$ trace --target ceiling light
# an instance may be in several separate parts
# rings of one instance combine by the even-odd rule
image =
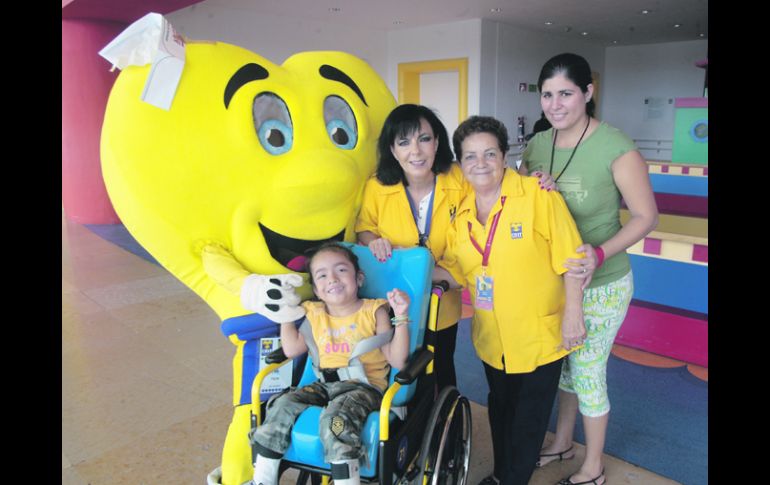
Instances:
[[[586,36],[588,35],[588,32],[584,32],[586,31],[582,32],[581,31],[581,35]]]
[[[337,7],[330,7],[328,10],[331,12],[336,13],[340,12],[341,10],[341,8]]]
[[[617,40],[613,40],[612,42],[613,44],[617,44],[619,42]]]
[[[700,33],[699,36],[700,37],[705,37],[705,34],[704,33]]]
[[[678,28],[682,26],[682,24],[677,23],[673,25],[674,28]]]
[[[548,26],[553,25],[553,22],[549,21],[546,21],[545,24],[546,25]]]
[[[501,8],[491,8],[490,11],[492,13],[499,13],[501,12]]]
[[[652,12],[653,11],[646,9],[641,10],[641,13],[644,14],[648,14]]]

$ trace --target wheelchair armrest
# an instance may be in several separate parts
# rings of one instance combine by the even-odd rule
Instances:
[[[253,416],[256,416],[256,424],[261,424],[261,386],[265,377],[287,363],[292,361],[285,356],[282,348],[278,348],[266,356],[266,367],[258,372],[253,381],[251,389],[251,411]]]
[[[286,356],[282,347],[280,347],[273,351],[265,357],[265,361],[267,364],[280,363],[287,360],[287,356]]]
[[[399,373],[395,376],[394,381],[402,385],[410,384],[422,373],[433,358],[433,352],[426,349],[421,349]]]

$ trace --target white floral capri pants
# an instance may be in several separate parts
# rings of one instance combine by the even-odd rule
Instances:
[[[605,285],[585,290],[583,304],[584,317],[587,335],[584,345],[579,349],[571,353],[565,358],[560,378],[559,388],[564,391],[577,394],[580,413],[585,416],[596,417],[609,413],[610,405],[607,393],[606,374],[607,362],[617,333],[626,316],[633,292],[633,277],[631,271],[623,277]]]

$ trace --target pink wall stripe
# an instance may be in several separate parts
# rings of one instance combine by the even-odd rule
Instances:
[[[660,239],[650,238],[645,238],[643,245],[643,253],[648,254],[660,255],[661,253],[662,242]]]
[[[102,176],[100,158],[100,146],[101,130],[106,103],[112,86],[120,71],[110,72],[110,63],[96,54],[103,47],[122,31],[125,25],[111,22],[71,20],[62,20],[62,203],[65,214],[72,221],[83,224],[115,224],[120,222],[109,199]]]
[[[629,308],[626,318],[617,335],[616,343],[701,366],[708,367],[708,321],[686,317],[632,305]]]
[[[658,193],[654,193],[654,195],[658,209],[661,214],[670,214],[704,218],[708,217],[708,197],[693,196],[677,194]],[[622,207],[626,208],[625,203]]]
[[[704,245],[694,244],[693,247],[692,260],[695,261],[708,263],[708,246]]]
[[[708,98],[675,98],[675,108],[708,108]]]

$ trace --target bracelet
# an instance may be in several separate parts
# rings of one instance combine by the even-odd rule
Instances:
[[[599,268],[603,263],[605,259],[605,254],[603,249],[599,246],[598,246],[594,248],[594,250],[598,259],[597,268]]]
[[[391,318],[391,322],[394,327],[397,327],[406,324],[410,323],[410,319],[409,319],[408,315],[404,315],[400,316]]]

